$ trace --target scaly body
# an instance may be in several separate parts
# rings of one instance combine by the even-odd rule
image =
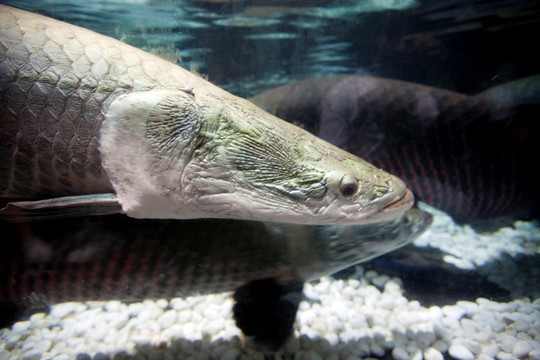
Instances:
[[[113,39],[69,24],[6,6],[0,6],[0,196],[7,198],[26,198],[43,202],[11,204],[27,209],[59,208],[63,206],[90,206],[114,202],[129,216],[140,218],[199,218],[204,217],[283,221],[297,223],[361,223],[399,216],[412,205],[412,196],[402,181],[288,123],[267,113],[245,100],[232,95],[174,64]]]

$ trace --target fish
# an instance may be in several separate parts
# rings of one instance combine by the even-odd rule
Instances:
[[[7,6],[0,5],[0,195],[3,207],[0,214],[12,220],[57,216],[123,213],[130,217],[142,219],[174,219],[221,218],[313,224],[348,224],[374,222],[399,216],[414,204],[414,197],[400,179],[262,110],[248,101],[231,94],[177,65],[116,40],[70,24]]]
[[[514,105],[536,105],[540,104],[540,74],[533,75],[506,82],[499,85],[493,86],[488,88],[475,95],[477,97],[488,99],[492,101]]]
[[[134,219],[119,214],[38,221],[23,224],[0,221],[0,228],[3,234],[3,250],[0,256],[0,304],[4,304],[4,326],[8,317],[21,316],[20,311],[41,310],[53,304],[66,301],[115,300],[130,302],[146,299],[166,299],[195,295],[234,291],[236,302],[234,312],[239,327],[249,335],[274,348],[280,346],[285,340],[283,331],[277,332],[255,316],[247,316],[255,309],[274,310],[279,315],[284,302],[295,315],[304,282],[312,281],[404,246],[424,232],[432,222],[430,214],[413,207],[397,218],[369,224],[351,225],[309,225],[224,219],[198,219],[181,221],[153,219]],[[286,335],[290,334],[294,320],[294,316],[286,318]],[[274,303],[267,303],[272,296],[276,298]]]
[[[424,85],[398,80],[368,76],[345,75],[307,79],[265,91],[248,99],[273,114],[302,127],[337,146],[395,174],[404,180],[417,199],[448,213],[458,222],[490,227],[491,220],[509,222],[515,219],[535,218],[540,215],[538,207],[540,198],[533,169],[535,146],[534,137],[539,109],[530,107],[526,113],[511,104]]]

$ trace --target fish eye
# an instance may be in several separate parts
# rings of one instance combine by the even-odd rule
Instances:
[[[350,197],[354,195],[358,190],[358,182],[357,180],[354,176],[350,175],[344,175],[341,179],[339,188],[342,195],[346,197]]]

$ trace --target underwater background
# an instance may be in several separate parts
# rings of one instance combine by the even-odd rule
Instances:
[[[29,318],[1,331],[0,359],[80,358],[277,359],[540,359],[540,264],[539,195],[537,178],[540,82],[540,56],[535,43],[540,27],[540,4],[536,1],[387,0],[151,1],[5,1],[1,3],[32,11],[105,34],[174,62],[238,96],[250,98],[261,107],[312,132],[403,178],[423,203],[423,209],[433,215],[433,225],[420,237],[401,249],[305,286],[292,338],[281,349],[270,353],[243,341],[231,318],[230,294],[140,303],[72,303]]]
[[[332,0],[310,1],[279,0],[259,1],[26,1],[2,1],[2,2],[81,26],[118,39],[130,44],[177,60],[179,65],[206,75],[211,82],[239,96],[247,97],[294,80],[338,74],[364,74],[416,82],[472,95],[482,90],[505,82],[537,73],[539,56],[526,41],[538,28],[538,4],[534,1],[460,1],[374,0],[342,1]]]

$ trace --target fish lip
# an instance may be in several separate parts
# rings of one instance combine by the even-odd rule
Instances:
[[[395,218],[403,214],[414,205],[415,198],[411,190],[406,188],[403,194],[398,198],[391,202],[368,217],[369,222],[388,220]]]
[[[378,213],[384,214],[389,216],[402,214],[413,206],[415,199],[412,191],[406,188],[402,196],[398,198],[379,210]]]

